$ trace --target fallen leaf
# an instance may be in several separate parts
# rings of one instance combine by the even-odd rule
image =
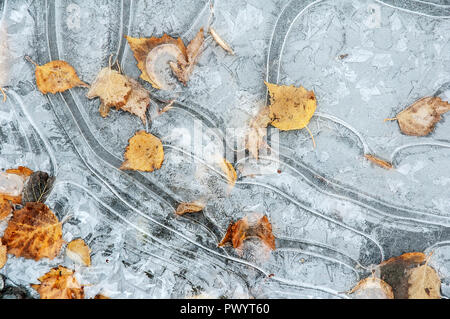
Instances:
[[[129,36],[125,36],[137,61],[137,67],[142,71],[140,78],[150,83],[155,89],[166,89],[167,85],[156,71],[156,65],[158,65],[158,61],[161,56],[165,56],[177,61],[180,60],[186,60],[187,58],[186,48],[181,38],[175,39],[165,34],[160,38],[153,37],[149,38],[134,38]]]
[[[99,97],[101,101],[101,103],[99,111],[102,117],[106,117],[109,113],[110,107],[114,106],[117,108],[124,106],[127,102],[129,97],[132,92],[132,87],[128,78],[109,66],[102,69],[98,74],[94,82],[87,93],[87,98],[91,99]]]
[[[28,168],[23,166],[20,166],[16,169],[8,169],[7,168],[6,173],[13,174],[15,174],[23,177],[24,178],[31,176],[33,174],[33,170],[32,170]]]
[[[423,265],[408,270],[407,274],[409,287],[408,288],[408,299],[440,299],[441,297],[440,293],[441,281],[436,271],[431,267],[427,265]]]
[[[226,176],[226,177],[229,187],[230,190],[234,187],[237,179],[237,174],[232,164],[225,159],[220,159],[219,161],[219,165],[221,169]]]
[[[275,238],[272,232],[272,226],[267,217],[267,216],[264,215],[257,223],[253,228],[253,232],[261,241],[267,245],[270,249],[275,250]]]
[[[12,64],[12,59],[8,43],[9,43],[9,39],[7,31],[7,27],[5,19],[0,20],[0,91],[3,96],[3,102],[7,101],[6,100],[6,95],[3,88],[9,84],[10,68]]]
[[[270,248],[270,249],[275,250],[275,238],[272,233],[272,227],[266,215],[254,222],[250,223],[247,217],[242,218],[235,223],[231,222],[228,227],[225,235],[221,242],[218,245],[218,247],[222,247],[226,245],[231,244],[233,248],[239,249],[242,248],[243,242],[248,238],[255,237],[259,238],[262,242]]]
[[[41,93],[45,94],[50,93],[55,94],[58,92],[63,92],[74,87],[82,86],[83,87],[88,87],[87,84],[80,80],[75,70],[71,65],[64,61],[60,60],[55,60],[41,66],[37,64],[28,57],[26,57],[31,63],[35,65],[36,69],[35,73],[36,79],[36,83]]]
[[[193,71],[195,65],[201,52],[201,50],[204,40],[204,32],[202,27],[194,38],[189,44],[186,49],[187,56],[187,60],[178,59],[177,63],[173,62],[169,62],[170,67],[179,80],[181,82],[186,85]]]
[[[108,297],[101,294],[97,294],[94,298],[95,299],[112,299]]]
[[[234,223],[232,221],[229,225],[227,229],[226,234],[222,240],[218,245],[218,247],[222,247],[226,245],[231,243],[232,247],[237,249],[241,248],[242,244],[246,237],[246,233],[249,227],[247,218],[243,217],[245,218],[241,219]]]
[[[128,79],[131,86],[131,93],[125,105],[120,108],[121,109],[137,116],[141,119],[144,125],[147,123],[146,117],[146,112],[148,107],[150,103],[150,97],[148,92],[140,83],[133,79],[129,78]]]
[[[205,206],[204,204],[198,201],[193,201],[195,202],[181,203],[179,204],[176,210],[176,214],[178,215],[182,215],[186,213],[192,213],[199,212],[203,210]]]
[[[246,149],[248,149],[250,154],[256,159],[260,158],[259,157],[259,151],[262,147],[266,146],[264,139],[267,133],[267,127],[271,122],[270,115],[270,111],[269,107],[265,107],[259,111],[255,118],[251,120],[249,127],[249,131],[247,134],[245,143]]]
[[[13,209],[11,202],[9,200],[5,200],[4,198],[0,196],[0,221],[4,220],[6,218],[12,213]]]
[[[7,248],[4,244],[3,246],[1,240],[0,243],[0,269],[2,269],[6,263],[7,259]]]
[[[75,239],[68,244],[66,250],[66,255],[72,260],[77,263],[84,265],[88,267],[91,266],[91,260],[90,255],[91,251],[90,249],[82,239]]]
[[[4,172],[0,172],[0,198],[4,201],[10,201],[15,204],[20,204],[22,200],[22,193],[24,188],[25,182],[25,178],[20,175]]]
[[[292,85],[290,86],[278,85],[265,82],[270,94],[270,117],[272,121],[271,124],[275,127],[281,130],[292,130],[305,128],[311,119],[316,109],[316,98],[313,91],[308,91],[301,86],[297,88]]]
[[[218,34],[214,29],[210,27],[209,30],[209,32],[218,45],[224,49],[224,50],[232,55],[234,55],[234,51],[232,49]]]
[[[39,278],[40,284],[35,284],[31,285],[40,295],[40,299],[84,299],[84,287],[79,284],[74,276],[74,271],[66,268],[62,266],[57,266],[59,267],[51,269],[48,273],[44,275]]]
[[[409,286],[408,279],[408,273],[409,269],[415,268],[426,261],[426,255],[420,252],[413,252],[411,253],[406,253],[402,255],[395,257],[389,259],[381,263],[378,267],[380,274],[380,278],[392,287],[394,293],[395,299],[407,299]]]
[[[136,170],[150,172],[161,168],[164,158],[164,153],[163,146],[160,139],[145,131],[141,130],[134,135],[130,140],[125,152],[125,160],[120,169],[125,170]]]
[[[369,154],[365,154],[364,156],[366,159],[379,166],[386,169],[392,169],[393,167],[394,166],[390,163],[386,161],[374,156],[374,155]]]
[[[358,282],[358,283],[348,294],[352,294],[355,299],[394,299],[394,294],[391,286],[390,286],[384,281],[378,278],[374,277],[368,277]]]
[[[9,222],[2,239],[3,244],[7,246],[9,253],[18,257],[22,257],[37,260],[44,258],[54,259],[59,253],[63,243],[62,236],[62,226],[52,211],[44,203],[31,203],[29,202],[21,209],[14,212],[12,217]]]
[[[420,99],[401,112],[393,119],[386,119],[389,120],[397,120],[401,131],[406,135],[419,136],[425,136],[432,132],[435,126],[435,124],[441,120],[441,115],[449,111],[450,111],[450,103],[447,102],[438,97],[425,97]]]
[[[25,185],[23,192],[22,199],[22,203],[24,204],[28,202],[39,202],[43,203],[47,198],[52,190],[55,179],[55,177],[49,175],[48,173],[40,171],[36,171],[29,177]]]

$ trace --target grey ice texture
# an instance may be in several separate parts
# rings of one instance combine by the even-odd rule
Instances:
[[[47,203],[60,219],[68,218],[63,227],[64,241],[82,237],[92,250],[92,267],[81,267],[65,257],[64,248],[57,259],[36,261],[10,256],[1,273],[6,277],[5,284],[25,288],[32,297],[39,297],[29,284],[58,264],[74,269],[89,298],[101,293],[112,298],[185,298],[199,296],[234,298],[349,298],[346,292],[369,273],[369,267],[385,259],[412,251],[433,252],[430,262],[442,279],[442,295],[450,297],[450,115],[444,115],[431,135],[419,138],[402,135],[396,122],[382,122],[423,96],[438,95],[448,101],[450,97],[450,2],[446,0],[411,1],[393,0],[325,0],[321,1],[283,0],[217,0],[212,2],[196,0],[114,1],[1,1],[2,19],[6,23],[12,62],[5,103],[0,103],[0,169],[22,165],[56,175],[56,183]],[[144,37],[168,35],[181,37],[187,44],[201,28],[210,25],[234,48],[235,56],[227,53],[206,33],[205,47],[187,87],[174,81],[171,91],[156,91],[146,82],[139,80],[151,93],[150,124],[144,127],[139,118],[113,109],[107,119],[98,115],[99,99],[87,100],[85,88],[75,88],[61,94],[43,96],[35,86],[34,67],[23,58],[26,54],[40,65],[59,58],[72,64],[82,80],[90,84],[112,54],[127,75],[138,79],[140,72],[124,36]],[[300,85],[316,93],[319,107],[309,126],[317,142],[315,149],[306,130],[279,132],[272,128],[268,134],[279,133],[279,144],[271,146],[279,150],[277,169],[259,174],[241,174],[246,165],[268,165],[263,159],[259,162],[229,160],[238,171],[238,181],[230,193],[220,168],[211,161],[211,156],[226,150],[242,151],[225,132],[231,128],[243,128],[266,102],[264,79],[277,84]],[[256,240],[248,240],[243,253],[217,246],[230,221],[252,213],[266,214],[272,223],[278,249],[270,253]],[[160,170],[150,173],[119,171],[129,137],[142,128],[162,139],[166,157]],[[178,203],[201,198],[208,202],[203,212],[179,217],[173,213]],[[363,154],[372,154],[394,163],[396,170],[385,170],[365,160]],[[156,110],[175,98],[174,108],[158,117]],[[192,146],[195,128],[201,130],[200,150]]]

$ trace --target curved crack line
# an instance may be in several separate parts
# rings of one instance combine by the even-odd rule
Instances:
[[[450,148],[450,143],[446,142],[424,142],[420,143],[415,143],[407,144],[400,146],[395,149],[391,155],[391,162],[394,162],[396,155],[402,151],[408,148],[418,147],[425,146],[434,146],[442,148]]]

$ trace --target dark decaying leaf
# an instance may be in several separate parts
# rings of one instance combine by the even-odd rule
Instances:
[[[22,202],[24,205],[28,202],[39,202],[44,203],[51,191],[56,177],[51,176],[45,172],[40,171],[36,171],[31,175],[26,184],[23,191]]]

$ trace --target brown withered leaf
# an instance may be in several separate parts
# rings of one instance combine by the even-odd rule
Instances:
[[[165,34],[160,38],[153,37],[149,38],[134,38],[129,36],[125,36],[136,59],[138,67],[142,72],[140,76],[142,79],[150,83],[154,88],[159,89],[166,88],[167,86],[154,69],[157,64],[157,60],[163,55],[166,55],[177,61],[180,60],[187,60],[187,55],[186,48],[181,38],[176,39]]]
[[[394,299],[394,295],[391,285],[390,287],[387,283],[380,279],[375,277],[367,277],[359,282],[349,293],[353,298],[358,299]]]
[[[55,60],[41,66],[37,64],[28,57],[26,57],[30,62],[34,64],[36,68],[35,73],[36,79],[36,83],[39,90],[44,94],[50,93],[55,94],[58,92],[63,92],[74,87],[88,87],[87,84],[80,80],[75,70],[71,65],[64,61],[60,60]]]
[[[0,172],[0,199],[4,201],[10,201],[15,204],[20,204],[22,201],[22,194],[25,183],[28,177],[33,171],[20,165],[17,169],[9,169],[4,172]]]
[[[406,135],[419,136],[425,136],[432,132],[437,122],[441,121],[441,115],[449,111],[450,111],[450,103],[447,102],[438,97],[424,97],[415,102],[396,116],[396,118],[387,120],[397,120],[401,131]]]
[[[409,270],[418,266],[426,261],[426,255],[420,252],[412,252],[410,253],[406,253],[400,256],[394,257],[382,262],[378,267],[380,274],[380,278],[392,287],[394,293],[395,299],[407,299],[408,297],[409,284],[408,281],[408,272]]]
[[[441,297],[440,293],[441,281],[436,271],[431,267],[425,264],[408,270],[407,274],[409,287],[408,288],[408,299],[440,299]]]
[[[91,266],[91,260],[90,255],[91,251],[90,249],[82,239],[75,239],[70,242],[67,246],[66,251],[66,255],[73,261],[88,267]]]
[[[105,296],[102,294],[98,294],[93,298],[96,299],[112,299],[109,297]]]
[[[74,271],[69,269],[62,266],[57,266],[59,267],[51,269],[48,273],[44,275],[39,278],[40,284],[35,284],[31,285],[40,295],[40,299],[84,299],[84,287],[80,285],[74,276]]]
[[[272,232],[272,228],[271,224],[265,215],[261,218],[260,218],[255,222],[250,223],[247,217],[241,219],[236,222],[231,222],[229,225],[225,235],[221,242],[219,243],[218,247],[223,247],[223,246],[231,244],[233,248],[241,249],[244,241],[248,238],[255,237],[259,238],[263,243],[271,249],[275,251],[275,238]]]
[[[267,217],[267,216],[264,215],[253,227],[253,234],[259,238],[263,243],[267,245],[270,249],[275,250],[275,238],[272,232],[272,226]]]
[[[237,178],[237,174],[232,164],[225,159],[221,159],[220,161],[219,159],[219,165],[221,169],[226,176],[230,191],[233,188],[236,182]]]
[[[163,146],[160,139],[145,131],[141,130],[134,135],[130,140],[125,152],[125,160],[120,169],[125,170],[136,170],[150,172],[161,168],[164,158],[164,153]]]
[[[28,202],[39,202],[44,203],[51,191],[55,180],[55,177],[49,175],[48,173],[40,171],[36,171],[29,177],[25,185],[23,192],[22,198],[22,202],[24,205]]]
[[[245,143],[246,149],[248,149],[250,154],[256,159],[260,158],[259,157],[259,151],[262,147],[266,146],[264,139],[267,133],[267,127],[271,122],[270,115],[270,111],[269,107],[265,107],[259,111],[255,118],[251,120],[249,127],[249,131],[247,134]]]
[[[264,82],[268,88],[270,96],[270,117],[272,121],[271,124],[275,127],[281,130],[291,130],[302,129],[307,126],[313,115],[316,109],[317,104],[315,95],[313,91],[309,91],[301,86],[299,87],[272,84],[267,82]]]
[[[225,235],[221,242],[218,245],[218,247],[222,247],[228,244],[231,244],[233,248],[237,248],[237,249],[241,248],[242,244],[246,237],[246,233],[249,227],[248,221],[249,220],[245,217],[235,222],[236,223],[231,222],[228,227]]]
[[[133,79],[129,78],[128,79],[131,86],[131,93],[127,100],[126,104],[119,109],[121,109],[137,116],[141,119],[144,125],[147,123],[146,116],[146,112],[148,107],[150,103],[150,97],[148,92],[140,83]]]
[[[125,105],[132,91],[131,83],[128,78],[109,66],[102,69],[98,74],[87,93],[87,98],[91,99],[99,97],[101,101],[99,111],[102,117],[106,117],[109,113],[110,107],[114,106],[119,108]]]
[[[11,202],[9,200],[5,200],[4,198],[0,196],[0,221],[1,221],[6,218],[12,213],[13,209]]]
[[[192,213],[199,212],[203,210],[205,206],[205,204],[199,201],[196,201],[192,202],[184,202],[179,204],[176,210],[176,214],[178,215],[182,215],[188,213]]]
[[[364,157],[371,162],[383,168],[388,169],[388,170],[393,168],[393,165],[390,163],[375,156],[370,154],[365,154]]]
[[[187,55],[185,60],[179,59],[177,63],[173,62],[168,62],[172,70],[177,77],[179,81],[186,85],[190,77],[197,62],[198,58],[201,53],[202,46],[204,41],[204,32],[202,27],[197,34],[187,47],[186,51]]]
[[[4,244],[3,246],[1,240],[0,241],[0,269],[2,269],[6,263],[7,259],[7,248]]]
[[[62,236],[62,226],[52,211],[44,203],[26,203],[25,207],[14,212],[2,239],[3,244],[7,246],[9,253],[18,257],[22,257],[37,260],[44,258],[54,259],[59,253],[63,243]]]

